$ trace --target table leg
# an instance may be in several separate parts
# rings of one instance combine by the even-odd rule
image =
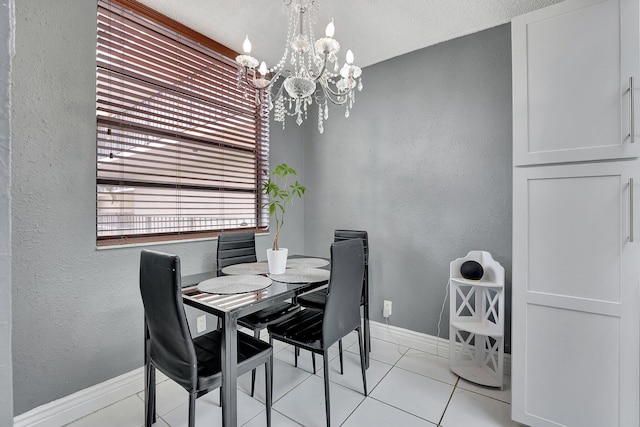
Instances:
[[[221,392],[223,423],[224,427],[237,427],[237,318],[230,313],[226,313],[223,320],[222,355],[222,394]]]

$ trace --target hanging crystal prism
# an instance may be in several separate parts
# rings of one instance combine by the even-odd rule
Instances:
[[[309,106],[315,102],[318,109],[318,129],[322,134],[324,123],[328,118],[328,103],[345,106],[345,117],[349,117],[350,112],[355,100],[353,96],[356,88],[361,91],[363,86],[360,78],[362,70],[354,64],[354,56],[349,50],[344,57],[340,52],[340,43],[333,38],[335,27],[332,21],[326,28],[325,37],[315,38],[313,26],[316,22],[316,11],[318,7],[318,0],[284,0],[289,16],[286,42],[283,56],[272,68],[250,55],[251,47],[247,37],[247,48],[243,44],[244,53],[235,57],[239,66],[238,85],[243,87],[243,94],[246,99],[254,94],[253,89],[261,94],[255,96],[255,104],[264,111],[274,110],[274,120],[284,122],[287,116],[296,116],[296,122],[299,126],[308,116]],[[308,91],[283,91],[286,86],[282,83],[295,78],[295,86],[301,88],[309,88]],[[339,64],[339,55],[346,59],[343,64]]]

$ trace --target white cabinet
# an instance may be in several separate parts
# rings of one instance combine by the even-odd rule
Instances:
[[[640,140],[634,128],[639,111],[631,105],[630,77],[640,78],[640,0],[568,0],[520,17],[512,21],[514,124],[512,323],[512,419],[529,426],[636,427],[640,424],[640,203]]]
[[[640,227],[632,224],[633,212],[638,212],[640,195],[635,185],[634,207],[630,206],[633,174],[639,175],[639,165],[634,161],[561,165],[530,168],[516,168],[514,172],[512,348],[512,416],[516,421],[533,426],[638,426],[639,325]],[[634,242],[631,242],[631,226],[635,227]]]
[[[450,263],[450,367],[453,372],[470,381],[483,385],[503,388],[504,331],[504,268],[494,260],[488,251],[471,251],[463,258],[458,258]],[[480,280],[464,279],[459,269],[465,261],[475,261],[482,266],[484,274]]]
[[[635,125],[633,144],[631,139],[632,100],[629,78],[634,77],[636,87],[640,84],[638,72],[640,38],[638,32],[638,0],[568,0],[515,18],[512,22],[513,106],[514,165],[525,165],[637,157],[640,153],[640,130]],[[633,111],[635,123],[639,123],[640,109]]]

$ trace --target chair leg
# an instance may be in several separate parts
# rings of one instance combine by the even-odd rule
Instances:
[[[273,388],[272,384],[273,378],[272,368],[273,358],[273,354],[265,364],[265,382],[266,386],[265,391],[266,398],[265,402],[266,408],[267,427],[271,427],[271,418],[272,396],[272,392]]]
[[[365,346],[366,353],[365,355],[366,367],[368,370],[371,348],[370,323],[369,296],[369,284],[368,277],[369,279],[368,263],[365,263],[364,283],[363,284],[364,287],[363,292],[364,330]]]
[[[188,426],[191,427],[195,427],[195,411],[197,392],[194,391],[189,394],[189,407],[188,422]]]
[[[148,363],[146,367],[145,403],[145,427],[151,427],[152,424],[156,422],[155,403],[155,368]]]
[[[331,422],[330,411],[330,393],[329,370],[329,360],[328,349],[325,349],[323,353],[324,380],[325,394],[325,401],[326,423],[327,427],[330,427]]]
[[[360,328],[357,329],[358,336],[360,359],[362,375],[363,383],[364,395],[366,396],[368,395],[366,381],[366,377],[365,354],[365,349],[363,343],[362,334]]]
[[[343,350],[342,339],[340,339],[339,342],[339,354],[340,368],[340,372],[342,376],[344,374],[343,363]]]
[[[256,370],[255,367],[252,371],[251,388],[251,397],[254,397],[255,385],[256,374]],[[260,337],[260,331],[258,330],[254,330],[254,338],[259,339]]]
[[[370,324],[369,317],[369,308],[368,304],[365,304],[364,309],[364,335],[365,357],[366,367],[368,370],[371,348]]]
[[[156,401],[157,400],[156,395],[157,394],[156,389],[156,371],[155,367],[153,367],[150,373],[150,381],[152,385],[151,390],[152,392],[151,397],[151,401],[150,399],[151,405],[152,417],[153,423],[157,423]]]
[[[312,364],[314,376],[316,373],[316,364],[315,353],[312,352],[311,354],[312,356]]]
[[[298,363],[299,349],[298,347],[295,347],[294,352],[294,366],[297,367],[298,367]]]
[[[144,326],[144,352],[145,374],[145,427],[150,427],[152,423],[156,423],[156,413],[155,409],[156,405],[156,400],[155,396],[156,392],[156,386],[155,367],[151,364],[150,357],[150,338],[147,323],[145,317]]]

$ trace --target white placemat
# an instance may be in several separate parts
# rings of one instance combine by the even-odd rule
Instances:
[[[330,275],[330,271],[322,269],[312,268],[304,268],[300,269],[287,269],[284,274],[269,274],[268,277],[274,281],[288,283],[311,283],[325,281],[329,279]]]
[[[239,275],[243,274],[250,275],[263,275],[269,273],[268,262],[254,262],[252,263],[243,263],[232,265],[222,268],[222,273],[229,275]]]
[[[295,269],[306,268],[313,268],[322,267],[328,265],[329,261],[324,259],[318,258],[293,258],[287,260],[287,268]]]
[[[272,280],[266,277],[258,275],[231,275],[229,276],[222,276],[206,280],[198,284],[198,289],[203,292],[215,294],[234,294],[252,292],[266,288],[270,286],[272,282]]]

